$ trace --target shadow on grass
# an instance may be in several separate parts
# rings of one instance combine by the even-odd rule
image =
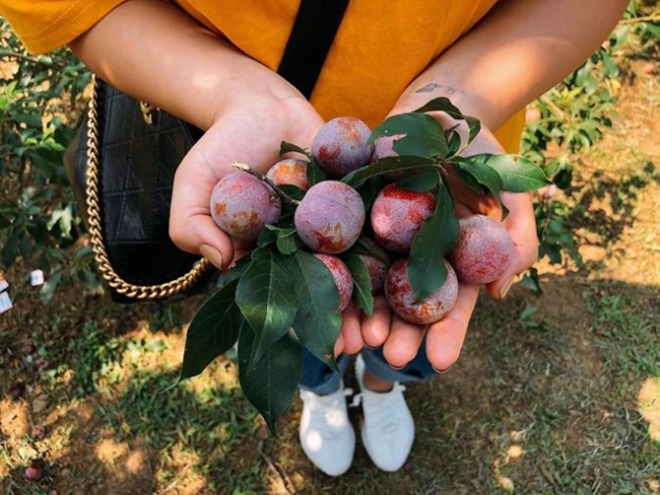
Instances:
[[[639,171],[624,177],[614,177],[600,170],[595,171],[587,182],[579,181],[574,185],[571,193],[576,203],[572,208],[567,217],[567,224],[572,232],[581,231],[580,245],[593,245],[608,249],[615,245],[629,228],[639,221],[634,213],[638,203],[640,194],[650,185],[660,183],[660,177],[653,162],[647,161]],[[603,268],[602,262],[587,261],[586,268],[591,271]]]
[[[606,280],[588,281],[575,273],[560,277],[546,274],[542,279],[545,293],[538,298],[517,287],[506,304],[481,298],[460,360],[450,372],[429,382],[408,386],[407,397],[417,423],[417,439],[408,462],[398,473],[382,473],[372,465],[358,441],[354,465],[342,478],[328,478],[314,469],[301,452],[297,442],[297,424],[301,407],[297,400],[280,421],[278,438],[270,438],[236,385],[233,362],[221,359],[201,376],[168,390],[178,377],[175,369],[144,369],[111,353],[99,361],[106,384],[86,394],[67,395],[68,385],[53,385],[48,393],[55,403],[47,415],[34,410],[29,415],[47,422],[47,437],[33,445],[48,445],[44,479],[35,485],[22,481],[24,465],[19,463],[2,483],[5,493],[45,493],[54,488],[60,493],[287,493],[382,493],[384,487],[392,493],[505,493],[514,488],[516,493],[651,493],[660,467],[658,444],[649,440],[648,424],[639,412],[638,395],[643,382],[660,375],[659,296],[657,288]],[[66,358],[76,374],[89,372],[79,363],[90,359],[71,354]],[[120,362],[127,372],[112,383],[111,363]],[[108,341],[90,339],[91,347],[108,346]],[[351,417],[358,428],[360,411],[351,410]],[[351,372],[346,377],[349,386],[355,386]]]

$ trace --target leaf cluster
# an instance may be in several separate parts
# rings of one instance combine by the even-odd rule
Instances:
[[[274,431],[277,418],[289,404],[301,375],[304,349],[336,370],[334,348],[342,323],[338,292],[329,269],[302,245],[293,221],[296,204],[305,194],[294,186],[280,186],[281,197],[285,199],[281,219],[263,231],[254,250],[229,271],[222,288],[206,302],[192,320],[187,337],[181,379],[197,375],[218,356],[238,344],[239,377],[242,389],[248,399],[261,413],[270,429]],[[352,172],[341,179],[360,193],[368,210],[376,195],[382,189],[386,174],[405,172],[399,186],[418,191],[434,191],[437,198],[434,213],[423,225],[413,244],[408,263],[409,276],[417,298],[421,300],[437,290],[446,280],[445,258],[455,243],[458,233],[458,221],[454,213],[453,200],[446,179],[449,167],[455,168],[468,185],[481,193],[491,193],[498,198],[501,190],[521,192],[534,190],[548,183],[541,170],[523,157],[511,155],[480,155],[461,157],[461,153],[479,133],[480,121],[464,115],[446,98],[438,98],[413,112],[390,117],[374,130],[368,142],[387,136],[403,135],[392,144],[399,156],[384,158]],[[360,241],[340,256],[350,270],[354,283],[353,300],[355,305],[367,314],[373,311],[373,299],[369,274],[359,254],[374,254],[366,241]],[[279,153],[302,153],[308,160],[308,180],[311,186],[327,178],[310,154],[294,144],[283,142]],[[428,112],[444,112],[467,126],[467,138],[463,142],[456,128],[445,129]]]

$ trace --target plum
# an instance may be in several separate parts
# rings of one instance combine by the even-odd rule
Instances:
[[[23,474],[25,479],[30,482],[37,482],[42,478],[43,474],[43,470],[40,464],[36,462],[32,462],[28,467],[26,467]]]
[[[211,216],[220,229],[236,239],[249,242],[256,240],[265,226],[278,220],[281,213],[281,203],[279,198],[275,196],[271,188],[262,181],[246,172],[238,170],[228,174],[219,181],[212,192],[210,203]]]
[[[418,324],[429,324],[440,320],[452,309],[456,301],[458,292],[458,281],[454,271],[446,260],[445,265],[447,272],[447,277],[445,283],[433,293],[421,301],[416,303],[416,298],[407,273],[407,258],[401,258],[390,267],[387,273],[385,283],[385,296],[390,306],[399,316],[407,321]]]
[[[343,182],[328,180],[317,183],[308,190],[296,209],[294,216],[294,222],[298,235],[305,245],[315,252],[327,254],[336,254],[346,251],[358,240],[364,224],[366,215],[363,200],[356,190]]]
[[[400,155],[393,149],[394,142],[406,136],[404,134],[393,134],[395,135],[381,137],[375,140],[374,145],[374,156],[375,160],[388,157],[395,157]]]
[[[416,192],[399,187],[395,184],[390,184],[381,190],[373,204],[370,216],[371,225],[377,242],[386,249],[399,253],[408,253],[416,236],[425,220],[431,216],[435,208],[435,195],[430,192]]]
[[[372,289],[372,294],[376,294],[382,292],[384,286],[385,276],[391,262],[389,254],[375,241],[370,237],[364,236],[360,239],[360,243],[369,251],[369,254],[364,253],[360,253],[359,256],[367,269],[370,277]]]
[[[296,159],[285,159],[276,163],[267,171],[266,176],[268,179],[272,180],[275,185],[293,185],[305,191],[310,188],[307,177],[307,162]]]
[[[350,301],[352,296],[354,286],[352,276],[346,264],[339,258],[335,256],[321,253],[317,253],[313,255],[322,262],[330,271],[332,275],[339,294],[339,311],[342,311],[346,308]]]
[[[363,254],[358,255],[366,267],[370,277],[372,287],[371,292],[373,294],[378,294],[383,290],[386,274],[389,266],[382,260],[372,256]]]
[[[359,119],[353,117],[342,116],[333,119],[324,124],[314,138],[311,151],[312,155],[317,161],[320,167],[332,178],[340,178],[348,173],[369,163],[373,154],[374,144],[366,144],[371,132],[367,125]]]
[[[449,256],[449,261],[455,270],[460,281],[473,284],[483,284],[493,282],[502,276],[507,270],[515,252],[515,246],[509,234],[501,223],[484,215],[474,215],[459,220],[459,233],[457,242]]]
[[[393,148],[394,142],[406,136],[403,134],[393,134],[395,135],[381,137],[375,140],[374,145],[374,152],[373,157],[375,161],[383,158],[400,156]],[[398,171],[384,174],[384,177],[388,180],[393,182],[403,178],[405,175],[405,171]]]

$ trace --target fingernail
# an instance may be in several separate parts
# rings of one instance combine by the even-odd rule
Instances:
[[[200,253],[207,259],[217,268],[224,271],[225,270],[223,257],[219,251],[211,246],[207,245],[202,245],[200,248]]]
[[[398,367],[396,367],[390,364],[390,367],[395,370],[398,371],[402,370],[404,368],[409,364],[407,363],[402,366]]]
[[[500,298],[504,298],[506,296],[510,289],[514,281],[514,277],[511,277],[504,283],[499,292],[499,296]]]
[[[448,369],[440,370],[432,366],[433,371],[439,374],[443,374],[447,373]]]

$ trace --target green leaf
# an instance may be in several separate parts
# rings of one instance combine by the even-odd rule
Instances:
[[[4,216],[0,214],[0,229],[3,229],[8,227],[11,225],[11,221]]]
[[[53,210],[51,217],[47,223],[48,230],[52,230],[55,225],[58,224],[63,236],[67,238],[71,238],[71,232],[73,220],[73,212],[72,205],[71,204],[61,209],[57,209]]]
[[[238,338],[239,328],[245,320],[234,300],[237,284],[237,280],[225,286],[209,298],[195,315],[190,324],[187,333],[180,380],[192,377],[201,373],[215,358],[224,353],[232,347]]]
[[[605,51],[601,55],[603,66],[603,72],[605,76],[610,77],[616,76],[618,72],[618,67],[615,61]]]
[[[288,258],[273,250],[264,249],[259,253],[255,253],[252,262],[239,280],[236,291],[235,300],[245,318],[255,333],[255,337],[253,362],[257,362],[263,354],[267,347],[280,339],[291,326],[297,311],[296,301],[292,291],[292,281]]]
[[[236,261],[229,271],[221,277],[221,284],[224,286],[229,284],[234,281],[239,279],[251,263],[252,259],[251,255],[246,255]]]
[[[307,178],[310,187],[322,181],[327,179],[327,176],[318,164],[314,157],[306,150],[294,144],[282,141],[280,145],[280,156],[290,152],[299,153],[305,155],[309,161],[307,165]]]
[[[9,237],[4,246],[1,253],[2,262],[5,268],[11,267],[11,266],[15,261],[19,254],[19,237],[20,233],[14,230]]]
[[[495,170],[501,178],[502,185],[502,189],[513,192],[526,192],[533,191],[550,184],[542,169],[526,158],[519,155],[505,154],[496,155],[488,154],[482,154],[468,157],[474,163],[481,163]]]
[[[528,289],[538,296],[543,295],[543,289],[541,286],[541,282],[539,279],[539,271],[535,268],[529,268],[519,283],[520,286]]]
[[[454,163],[458,169],[468,173],[482,186],[493,194],[499,199],[500,193],[502,189],[502,180],[496,170],[491,167],[486,163],[479,160],[471,160],[469,156],[465,158],[455,158]]]
[[[258,248],[264,248],[269,245],[277,242],[278,234],[277,229],[272,227],[271,225],[266,225],[264,229],[261,232],[257,240],[256,244]]]
[[[383,176],[379,176],[372,178],[365,183],[355,189],[358,191],[364,203],[365,211],[369,211],[372,207],[374,202],[380,193],[380,191],[390,182]]]
[[[445,264],[445,258],[454,246],[458,237],[459,225],[453,210],[453,202],[447,186],[443,184],[439,190],[433,215],[426,220],[422,226],[413,243],[407,264],[407,273],[417,301],[423,300],[443,285],[447,276]]]
[[[327,175],[318,164],[316,160],[312,156],[307,166],[307,178],[310,189],[314,185],[327,179]]]
[[[293,224],[293,215],[288,215],[283,218],[281,217],[276,224],[267,224],[261,233],[257,241],[257,246],[261,248],[277,242],[279,248],[280,237],[286,237],[292,234],[290,232],[295,232],[295,228]],[[285,255],[289,253],[281,253]]]
[[[353,294],[353,299],[358,307],[362,309],[366,315],[371,315],[373,312],[373,305],[374,301],[372,293],[372,288],[371,279],[367,268],[358,254],[346,252],[340,256],[350,271],[352,276],[354,285]]]
[[[480,121],[473,117],[463,115],[461,111],[455,106],[451,102],[447,97],[439,97],[428,102],[421,107],[415,110],[415,112],[429,112],[438,111],[447,113],[448,115],[457,120],[465,120],[468,126],[469,130],[468,142],[472,142],[472,141],[480,131]]]
[[[396,156],[383,158],[372,164],[360,168],[344,176],[341,180],[355,188],[362,186],[368,180],[375,177],[394,172],[403,171],[413,171],[420,172],[438,169],[438,165],[435,159],[427,157],[411,156]]]
[[[278,187],[285,193],[294,199],[299,201],[304,197],[305,191],[294,185],[290,184],[280,184]],[[288,201],[283,201],[283,205],[288,204]],[[277,223],[278,224],[281,222],[281,218]]]
[[[408,175],[403,178],[396,181],[397,185],[402,188],[407,189],[412,191],[423,192],[431,191],[438,186],[439,180],[437,169],[429,170]]]
[[[302,347],[294,341],[288,333],[284,335],[275,343],[267,349],[260,360],[253,365],[249,363],[254,352],[255,334],[248,328],[242,328],[240,334],[238,346],[239,380],[243,392],[246,397],[262,415],[273,435],[277,419],[288,407],[298,386],[302,372]]]
[[[351,247],[350,252],[357,254],[362,254],[370,256],[379,260],[389,265],[391,264],[391,259],[386,250],[381,247],[378,243],[371,238],[364,235],[362,235],[355,244]]]
[[[61,281],[62,272],[57,272],[48,277],[48,278],[42,287],[40,291],[40,297],[43,303],[47,303],[51,301],[54,296],[56,290]]]
[[[280,229],[277,233],[277,239],[276,244],[277,248],[281,254],[285,255],[289,255],[294,253],[302,245],[302,241],[297,234],[295,227],[284,229]]]
[[[502,202],[500,195],[502,188],[502,181],[498,172],[478,159],[473,161],[470,157],[461,158],[455,156],[454,163],[459,174],[466,182],[470,186],[474,189],[474,181],[484,189],[492,194],[497,198],[501,205],[503,210],[503,220],[508,214],[508,210]],[[475,181],[467,179],[469,177]]]
[[[484,187],[469,173],[460,168],[456,167],[456,172],[471,189],[479,194],[484,194],[486,191]]]
[[[304,149],[294,144],[285,141],[281,141],[280,148],[280,156],[290,152],[299,153],[304,155],[311,160],[311,155]]]
[[[459,133],[453,130],[449,132],[448,142],[449,144],[448,156],[451,157],[455,156],[459,152],[461,148],[461,138]]]
[[[296,281],[294,285],[294,290],[298,306],[298,311],[292,326],[303,345],[315,356],[326,363],[334,370],[338,370],[334,355],[334,347],[340,332],[342,317],[338,310],[339,304],[339,295],[331,273],[322,262],[309,253],[299,250],[292,257],[292,279]]]
[[[399,134],[405,134],[402,138],[395,141],[393,145],[394,151],[401,155],[406,155],[426,157],[438,156],[446,156],[448,149],[448,143],[442,126],[432,117],[422,113],[414,113],[410,112],[392,116],[376,127],[366,143],[373,143],[377,138]]]

